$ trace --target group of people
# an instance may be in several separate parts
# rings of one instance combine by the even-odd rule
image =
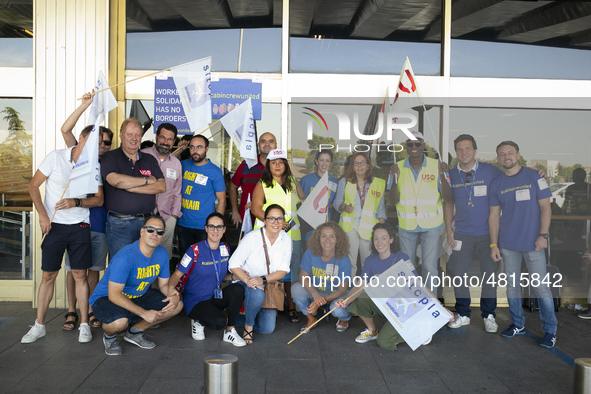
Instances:
[[[506,273],[520,277],[521,257],[525,257],[529,273],[545,276],[545,258],[550,220],[550,194],[547,181],[534,170],[519,165],[519,146],[507,140],[497,146],[498,161],[503,170],[476,160],[476,141],[469,135],[460,135],[453,143],[460,164],[455,168],[424,155],[425,141],[419,132],[406,142],[407,158],[392,165],[388,181],[374,175],[370,157],[364,152],[353,153],[341,179],[329,177],[327,206],[340,214],[338,221],[329,214],[327,222],[304,234],[296,211],[333,164],[332,151],[319,151],[315,157],[315,171],[298,181],[291,171],[285,150],[278,149],[275,136],[269,132],[260,135],[258,163],[250,168],[243,161],[234,174],[228,191],[232,222],[237,228],[249,211],[255,228],[243,237],[233,253],[225,240],[226,187],[222,171],[207,158],[209,139],[195,134],[188,143],[190,158],[180,162],[171,151],[178,134],[175,125],[166,122],[157,128],[155,146],[141,150],[142,126],[135,118],[125,119],[120,128],[121,147],[109,151],[113,134],[107,129],[100,128],[100,176],[98,193],[70,198],[59,198],[93,127],[85,127],[77,142],[72,132],[78,119],[91,103],[94,95],[89,92],[61,129],[68,148],[51,152],[39,167],[28,187],[45,237],[42,247],[42,280],[39,287],[37,321],[20,342],[31,343],[45,335],[45,319],[65,251],[71,272],[69,309],[63,328],[72,331],[77,323],[76,300],[80,309],[79,342],[92,341],[91,327],[103,326],[105,353],[115,355],[122,353],[116,334],[124,332],[124,340],[142,348],[152,348],[156,345],[145,336],[145,330],[184,311],[191,319],[192,338],[205,340],[205,328],[224,331],[222,340],[239,347],[254,343],[254,333],[268,334],[275,330],[277,309],[265,308],[265,285],[283,282],[289,319],[294,323],[301,321],[297,309],[307,318],[301,330],[309,333],[321,311],[333,310],[337,332],[347,331],[352,315],[359,316],[367,327],[355,339],[359,344],[376,339],[379,346],[393,350],[404,340],[389,322],[379,332],[373,317],[384,315],[369,297],[360,297],[364,287],[351,287],[351,280],[358,272],[364,280],[384,272],[395,263],[404,262],[417,275],[417,248],[420,242],[422,283],[436,295],[440,236],[444,230],[452,251],[447,270],[453,276],[464,277],[476,249],[485,278],[480,307],[486,332],[496,332],[496,277],[502,256]],[[553,348],[556,340],[556,323],[549,286],[542,282],[536,289],[545,336],[540,345]],[[519,282],[506,282],[512,323],[501,335],[511,337],[524,333],[525,325]],[[455,287],[456,314],[447,326],[455,328],[470,324],[470,293],[466,282]],[[398,232],[386,223],[386,194],[398,213]],[[173,271],[170,266],[175,229],[182,258]],[[98,272],[105,269],[107,249],[111,260],[99,283]],[[45,200],[41,199],[40,186],[46,181]],[[398,236],[400,251],[393,249]],[[245,327],[241,336],[235,328]]]

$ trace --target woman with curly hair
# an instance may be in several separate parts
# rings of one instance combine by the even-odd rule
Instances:
[[[308,249],[304,254],[299,272],[299,282],[292,284],[292,295],[296,304],[307,318],[307,323],[300,329],[307,332],[317,319],[313,316],[319,307],[329,304],[329,310],[334,307],[335,300],[345,296],[348,290],[351,277],[351,265],[348,257],[349,249],[349,242],[347,236],[341,228],[335,222],[328,222],[316,227],[308,243]],[[337,308],[332,313],[338,320],[336,326],[337,332],[343,332],[347,330],[351,314],[344,308]]]
[[[348,237],[350,246],[349,257],[352,265],[351,269],[354,276],[357,271],[357,256],[360,255],[360,266],[362,270],[365,259],[370,255],[371,234],[373,226],[379,222],[386,223],[386,215],[384,201],[384,195],[386,183],[383,179],[372,176],[372,166],[369,156],[365,153],[357,152],[353,156],[344,178],[340,179],[334,203],[334,207],[341,213],[339,224]]]

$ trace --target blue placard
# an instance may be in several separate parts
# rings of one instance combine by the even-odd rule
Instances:
[[[262,83],[256,83],[249,79],[221,79],[211,83],[212,111],[212,118],[218,119],[224,116],[234,108],[250,98],[252,102],[253,116],[254,120],[260,120],[262,113]]]
[[[154,133],[160,124],[165,123],[171,123],[177,127],[179,134],[194,134],[191,130],[180,101],[172,76],[165,79],[157,78],[155,78],[154,125]]]

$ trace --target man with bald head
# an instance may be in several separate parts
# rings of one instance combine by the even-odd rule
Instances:
[[[272,133],[266,132],[260,136],[258,146],[260,152],[258,156],[258,163],[250,169],[244,161],[240,164],[232,178],[229,190],[229,197],[232,209],[232,220],[237,229],[243,220],[245,211],[250,205],[247,206],[248,198],[252,196],[252,193],[257,183],[260,179],[263,170],[265,166],[268,153],[277,148],[276,138]],[[238,204],[238,188],[242,188],[242,193],[239,207]],[[254,218],[250,218],[252,219],[254,223]]]

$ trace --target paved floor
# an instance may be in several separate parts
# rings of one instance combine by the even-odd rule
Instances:
[[[100,329],[93,329],[94,338],[91,343],[81,344],[77,342],[77,331],[66,332],[61,329],[64,310],[49,310],[47,336],[32,344],[24,345],[19,341],[34,321],[35,312],[28,303],[0,303],[0,392],[42,392],[77,393],[105,391],[122,393],[181,392],[201,392],[203,388],[203,358],[218,353],[235,354],[239,359],[239,393],[278,393],[301,392],[336,393],[380,393],[521,392],[560,393],[572,392],[574,371],[573,360],[580,357],[591,357],[591,321],[578,319],[574,311],[562,310],[558,313],[559,326],[557,347],[549,351],[537,345],[542,334],[538,314],[526,312],[528,334],[509,339],[485,332],[479,315],[474,316],[470,325],[454,330],[444,327],[433,339],[430,345],[421,347],[414,352],[405,344],[396,352],[384,351],[373,342],[358,345],[353,340],[363,328],[359,318],[353,318],[350,329],[344,333],[336,333],[334,318],[330,324],[323,322],[318,327],[288,346],[287,342],[299,333],[300,324],[291,324],[284,315],[279,315],[276,333],[269,335],[255,335],[255,344],[239,349],[221,341],[222,333],[206,330],[206,341],[193,341],[190,334],[190,320],[182,314],[149,333],[157,348],[144,350],[122,341],[124,354],[120,356],[105,356]],[[508,309],[502,307],[498,312],[497,320],[502,330],[509,324]]]

